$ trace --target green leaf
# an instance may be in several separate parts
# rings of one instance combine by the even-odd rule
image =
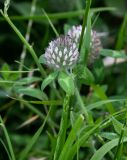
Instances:
[[[124,46],[124,42],[126,38],[125,33],[126,35],[127,21],[127,11],[124,17],[124,19],[122,23],[119,31],[118,36],[116,43],[115,49],[117,50],[121,50]]]
[[[117,120],[113,117],[112,116],[112,120],[114,128],[117,134],[120,134],[123,127],[123,125]]]
[[[51,152],[50,153],[49,160],[51,160],[54,155],[54,153],[55,151],[57,138],[47,131],[47,135],[48,135],[51,147]]]
[[[86,143],[87,143],[88,138],[93,134],[97,132],[95,131],[99,128],[100,124],[99,122],[98,124],[96,124],[90,129],[82,135],[82,132],[80,135],[82,136],[80,136],[78,141],[76,141],[73,145],[68,151],[66,154],[66,157],[68,157],[64,160],[73,160],[75,155],[77,151],[77,149],[78,149],[83,145]]]
[[[104,69],[104,65],[102,61],[102,60],[99,59],[95,61],[93,65],[93,72],[95,79],[96,83],[100,83],[104,78],[105,73]]]
[[[83,124],[84,117],[81,115],[79,115],[79,116],[75,123],[74,124],[73,128],[71,130],[71,132],[70,132],[68,137],[66,141],[62,151],[60,155],[59,160],[67,159],[66,158],[66,153],[67,153],[69,148],[71,148],[73,143],[75,140],[77,135],[81,129],[81,125]]]
[[[43,100],[39,101],[32,101],[24,100],[20,98],[9,97],[11,98],[18,101],[25,103],[29,104],[28,103],[34,104],[38,104],[41,105],[39,104],[48,105],[56,105],[54,106],[58,105],[62,105],[63,103],[63,101],[61,100],[45,100],[41,101]]]
[[[105,155],[110,151],[111,151],[111,149],[118,145],[119,139],[120,138],[117,138],[113,140],[108,142],[102,146],[102,147],[97,150],[90,160],[102,160]],[[127,137],[125,138],[123,138],[123,142],[127,142]]]
[[[88,105],[86,107],[88,111],[102,107],[104,107],[106,104],[115,102],[119,103],[117,102],[123,102],[127,100],[125,99],[109,99],[105,100],[102,100]]]
[[[9,65],[6,63],[5,62],[1,69],[1,71],[10,71]],[[9,77],[10,73],[8,72],[3,72],[1,73],[2,77],[6,80],[9,80]]]
[[[58,131],[56,146],[54,154],[54,159],[52,160],[58,160],[60,154],[62,150],[65,143],[67,132],[67,130],[69,121],[68,117],[69,119],[69,109],[70,95],[66,94],[63,105],[63,109],[62,114],[60,125],[59,132]]]
[[[54,13],[52,13],[48,14],[49,18],[52,19],[63,19],[67,18],[78,17],[84,14],[84,9],[80,10],[66,12]],[[30,9],[26,11],[29,12],[27,17],[26,13],[27,14],[26,12],[25,15],[24,14],[24,11],[19,12],[24,15],[25,16],[10,16],[11,19],[14,20],[20,20],[20,21],[25,19],[26,20],[32,19],[38,22],[38,23],[42,23],[42,19],[44,21],[46,19],[45,15],[42,15],[42,12],[40,12],[42,8],[38,8],[38,12],[36,8],[36,11],[39,13],[37,13],[38,15],[31,16],[29,15],[30,11]],[[94,13],[98,13],[108,11],[113,11],[116,9],[113,7],[102,7],[98,8],[92,8],[91,11],[92,15]],[[20,3],[18,3],[19,7],[17,9],[17,5],[15,8],[16,10],[16,7],[18,12],[20,10],[18,9],[23,9],[24,6],[22,6],[22,8]],[[3,20],[1,17],[0,20]],[[28,4],[29,6],[31,5],[29,4]],[[13,5],[14,7],[14,4]]]
[[[53,82],[54,81],[58,74],[58,72],[55,72],[51,73],[47,78],[46,77],[42,83],[41,88],[42,92],[48,84],[49,85],[52,81]]]
[[[72,77],[63,72],[60,72],[58,79],[58,82],[61,87],[64,91],[70,95],[73,95],[74,93],[75,88],[73,79],[72,78]]]
[[[8,146],[8,150],[10,154],[12,160],[16,160],[14,152],[14,149],[13,151],[14,147],[12,145],[9,134],[4,124],[2,117],[0,115],[0,128],[4,129],[3,130],[3,132],[5,136],[6,141]]]
[[[116,133],[112,132],[101,132],[100,135],[102,137],[109,140],[112,140],[119,137],[118,136]]]
[[[116,133],[120,135],[122,130],[123,130],[123,125],[125,124],[120,123],[118,120],[113,117],[112,116],[112,120],[114,128],[116,132]],[[125,136],[127,136],[127,128],[125,128],[124,133]]]
[[[3,140],[0,138],[0,142],[5,150],[8,156],[9,160],[13,160],[12,159],[8,150]]]
[[[18,84],[25,85],[35,82],[40,81],[42,79],[38,77],[25,77],[27,78],[23,78],[15,82],[17,83],[18,81]]]
[[[86,30],[84,34],[84,38],[83,41],[84,39],[85,51],[85,60],[84,58],[85,64],[86,64],[88,60],[88,56],[90,52],[90,48],[91,38],[91,15],[89,11],[87,22]],[[83,50],[84,50],[83,46],[82,49]]]
[[[78,65],[76,69],[76,73],[75,73],[80,81],[84,84],[89,85],[93,84],[95,80],[94,81],[94,77],[92,73],[88,68],[83,66],[84,65]]]
[[[107,56],[115,58],[127,58],[127,55],[124,53],[126,52],[113,50],[107,49],[101,49],[100,54],[103,56]]]
[[[44,94],[41,90],[34,88],[22,87],[24,88],[19,88],[15,91],[18,93],[33,97],[41,100],[47,100],[47,98],[46,94]]]
[[[46,60],[45,59],[44,54],[40,56],[39,59],[39,63],[46,64]]]
[[[26,72],[24,71],[13,71],[8,68],[10,66],[6,66],[6,68],[4,64],[2,68],[0,71],[1,75],[3,75],[3,78],[6,80],[10,80],[14,81],[19,79],[21,72]],[[28,72],[28,71],[27,70],[27,72]]]
[[[90,47],[91,35],[91,14],[90,12],[91,0],[88,0],[86,4],[86,6],[84,12],[83,21],[81,34],[80,38],[79,47],[80,57],[80,61],[85,63],[85,65],[86,65],[89,52]]]

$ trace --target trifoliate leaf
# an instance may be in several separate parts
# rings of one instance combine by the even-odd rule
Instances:
[[[40,56],[39,59],[39,63],[46,64],[46,60],[45,59],[44,54]]]
[[[45,87],[55,80],[55,79],[57,76],[58,72],[54,72],[52,73],[45,79],[43,81],[41,87],[42,92],[43,91]]]
[[[78,78],[81,82],[82,83],[88,85],[92,84],[93,82],[94,84],[94,77],[92,73],[88,68],[81,65],[78,65],[77,69],[76,67],[76,74]]]
[[[93,72],[96,82],[96,83],[100,83],[104,78],[105,74],[104,65],[101,59],[98,59],[98,61],[97,59],[93,65],[93,69],[92,67],[93,71]]]
[[[10,71],[9,65],[6,63],[2,66],[1,71],[4,71],[6,72],[2,72],[2,74],[1,74],[4,79],[7,80],[9,79],[10,74],[11,73],[7,72],[6,71]]]
[[[108,49],[101,49],[100,53],[102,56],[106,56],[116,58],[127,58],[127,56],[123,51],[119,51]]]
[[[32,88],[28,87],[24,88],[26,87],[20,87],[16,89],[16,92],[21,94],[36,98],[42,100],[47,100],[47,98],[46,94],[42,92],[42,91],[36,88]]]

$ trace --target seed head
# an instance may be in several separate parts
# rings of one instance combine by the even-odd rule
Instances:
[[[90,51],[88,59],[88,64],[92,64],[96,58],[97,59],[99,57],[99,53],[101,48],[102,48],[101,39],[100,41],[99,35],[96,31],[92,30],[91,33],[91,40],[90,47]],[[68,31],[67,35],[68,35],[74,40],[78,47],[79,43],[82,29],[82,26],[80,25],[78,26],[74,26]]]
[[[48,47],[45,52],[45,55],[44,55],[47,65],[52,68],[57,69],[66,69],[70,68],[75,65],[78,59],[79,54],[78,49],[75,42],[73,42],[73,40],[68,36],[62,36],[60,37],[55,40],[50,42]]]

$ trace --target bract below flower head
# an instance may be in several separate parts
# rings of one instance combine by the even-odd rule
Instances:
[[[78,49],[75,42],[68,36],[62,36],[60,37],[55,40],[50,42],[48,47],[45,52],[45,59],[48,66],[54,69],[58,69],[58,70],[62,69],[66,69],[70,68],[75,65],[78,59],[79,55]]]

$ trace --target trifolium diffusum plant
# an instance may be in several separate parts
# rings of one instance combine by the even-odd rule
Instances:
[[[41,89],[42,87],[42,90],[50,83],[54,80],[55,80],[59,73],[62,73],[59,75],[65,75],[61,77],[63,78],[64,76],[67,77],[68,77],[68,79],[72,78],[73,80],[74,76],[73,74],[65,74],[70,72],[67,71],[72,71],[72,70],[78,62],[79,58],[79,52],[78,50],[82,27],[81,25],[77,26],[74,26],[68,30],[68,31],[67,35],[62,35],[56,39],[50,42],[48,47],[45,49],[45,53],[40,57],[40,63],[45,63],[47,67],[49,67],[51,70],[56,71],[49,75],[49,76],[42,84]],[[99,37],[96,31],[92,30],[91,29],[91,34],[90,51],[88,59],[88,64],[92,64],[96,58],[97,59],[99,56],[99,52],[102,47],[100,38]],[[64,83],[63,85],[60,83],[62,86],[62,88],[66,88]],[[59,76],[59,79],[60,79],[61,76]],[[89,73],[88,69],[86,69]],[[60,82],[59,80],[57,81]]]
[[[44,79],[41,86],[41,90],[43,91],[47,85],[48,85],[56,80],[57,80],[61,88],[65,91],[66,95],[64,100],[63,111],[60,127],[56,144],[56,149],[54,155],[54,160],[57,160],[59,156],[60,148],[60,144],[63,145],[62,143],[65,139],[65,132],[62,131],[65,129],[66,131],[67,127],[67,121],[69,114],[69,106],[70,106],[69,102],[72,95],[76,95],[75,99],[77,99],[80,106],[84,111],[85,116],[87,123],[89,120],[89,116],[87,111],[83,106],[82,100],[79,94],[78,85],[83,83],[81,82],[82,78],[84,82],[89,85],[93,83],[94,83],[94,77],[89,69],[85,66],[85,61],[84,64],[80,64],[80,61],[79,44],[82,28],[82,26],[78,25],[80,26],[74,26],[70,29],[66,35],[61,35],[57,38],[51,41],[48,46],[45,50],[45,53],[40,56],[39,61],[40,63],[45,64],[46,67],[50,69],[51,73]],[[101,42],[96,32],[92,30],[91,33],[90,50],[89,63],[91,63],[98,57],[101,46]],[[81,121],[85,118],[81,117]],[[62,152],[60,157],[64,156],[63,155]],[[63,129],[64,126],[65,128]]]

